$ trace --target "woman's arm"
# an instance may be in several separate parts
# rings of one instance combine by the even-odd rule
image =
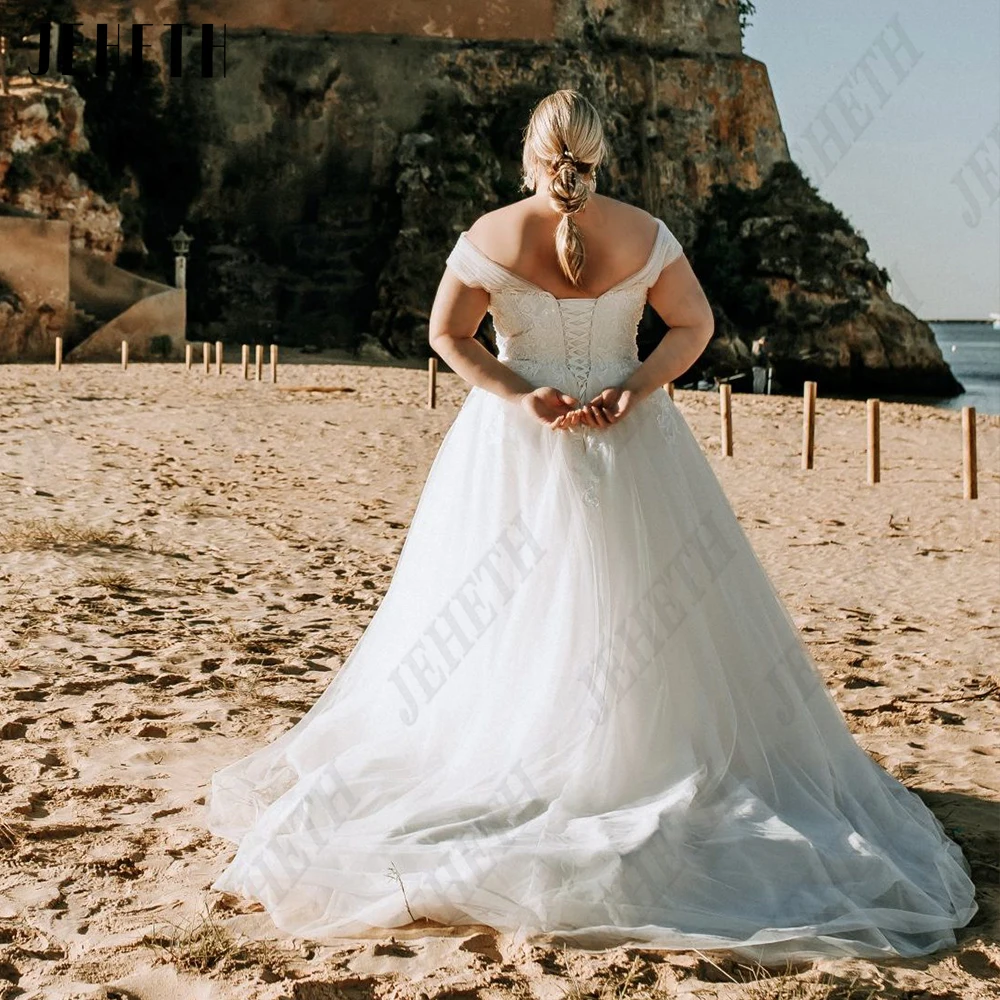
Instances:
[[[429,341],[432,348],[451,369],[471,384],[493,393],[505,400],[522,407],[537,420],[553,429],[557,428],[555,421],[579,403],[577,399],[552,387],[536,387],[493,356],[490,351],[474,338],[489,303],[489,294],[486,290],[465,285],[450,269],[446,268],[438,287],[429,320]]]
[[[429,341],[432,348],[451,369],[472,385],[480,387],[512,402],[516,402],[520,396],[533,390],[532,385],[493,356],[485,346],[475,339],[475,334],[486,312],[489,302],[489,294],[486,290],[465,285],[450,269],[446,268],[439,284],[429,318]]]
[[[700,357],[712,337],[715,324],[711,307],[686,255],[682,255],[662,270],[658,280],[649,288],[648,301],[650,305],[670,328],[653,351],[622,385],[622,389],[629,389],[641,398],[681,375]]]

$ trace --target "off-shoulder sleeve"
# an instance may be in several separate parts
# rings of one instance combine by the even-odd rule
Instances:
[[[652,268],[651,283],[655,283],[663,269],[683,254],[683,247],[677,238],[663,221],[659,219],[661,228],[656,252],[654,254],[654,267]]]
[[[446,265],[451,268],[463,283],[474,288],[486,288],[485,277],[481,263],[474,250],[465,238],[463,232],[458,238],[446,260]]]

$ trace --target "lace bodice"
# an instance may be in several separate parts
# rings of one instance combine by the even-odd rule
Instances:
[[[662,269],[681,255],[682,246],[663,221],[659,219],[654,245],[644,266],[600,295],[588,298],[559,298],[489,258],[468,239],[466,230],[461,233],[446,262],[464,284],[488,290],[499,359],[526,376],[544,372],[550,382],[561,373],[573,383],[565,387],[583,398],[610,373],[638,366],[636,335],[649,287],[656,282]]]
[[[639,366],[636,336],[649,288],[656,282],[663,268],[683,254],[681,244],[660,219],[653,247],[643,267],[594,298],[560,298],[491,259],[467,238],[467,231],[462,231],[446,262],[464,284],[487,290],[500,361],[535,385],[550,385],[586,401],[610,385],[618,385]],[[607,435],[581,426],[559,440],[566,446],[560,450],[579,485],[582,498],[590,507],[599,507],[599,484],[613,464],[613,447]],[[680,415],[665,391],[650,394],[650,407],[665,438],[672,443],[678,434]],[[510,425],[510,414],[501,408],[489,427],[498,445],[516,437]]]

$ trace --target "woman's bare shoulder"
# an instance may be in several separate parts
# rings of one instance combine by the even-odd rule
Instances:
[[[592,197],[600,204],[604,214],[609,221],[619,221],[628,226],[640,225],[645,222],[650,227],[656,222],[656,218],[649,211],[631,203],[595,193]]]
[[[648,255],[648,248],[657,237],[659,223],[656,217],[641,207],[605,196],[601,201],[600,224],[592,231],[600,238],[606,237],[607,243],[624,253],[624,257],[644,260]]]
[[[484,213],[474,220],[468,228],[468,232],[470,236],[484,235],[488,237],[493,233],[509,230],[512,224],[522,222],[528,215],[524,201],[521,200]]]
[[[526,222],[538,210],[526,198],[483,213],[468,227],[469,236],[484,235],[487,239],[494,233],[509,231],[512,225]],[[653,230],[657,221],[655,216],[639,206],[596,193],[590,196],[600,209],[603,225],[619,226],[628,231],[639,229]]]

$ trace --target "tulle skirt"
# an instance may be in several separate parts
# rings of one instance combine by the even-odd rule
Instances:
[[[722,948],[762,962],[819,956],[914,956],[949,946],[978,909],[968,861],[921,799],[884,771],[857,745],[683,416],[660,389],[609,430],[550,431],[516,406],[472,387],[443,440],[429,473],[386,596],[340,671],[308,713],[277,740],[214,773],[208,811],[209,830],[240,845],[213,887],[258,899],[283,931],[323,942],[426,918],[446,924],[486,924],[522,942],[563,942],[589,950],[630,942],[673,950]],[[579,393],[564,366],[508,362],[533,382]],[[594,366],[587,393],[620,382],[637,361]]]

